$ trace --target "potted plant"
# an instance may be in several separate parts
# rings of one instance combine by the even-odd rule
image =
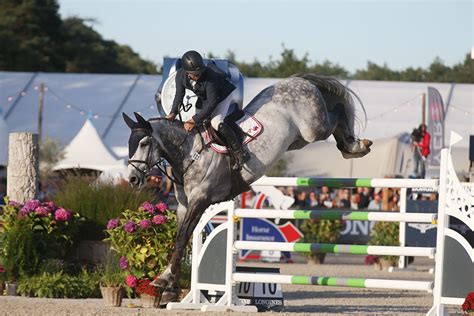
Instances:
[[[57,206],[51,202],[42,203],[37,200],[31,200],[21,204],[5,199],[5,205],[1,205],[0,220],[0,252],[5,270],[7,295],[14,295],[16,291],[16,282],[21,276],[30,277],[39,272],[42,260],[50,258],[63,258],[73,242],[73,238],[78,229],[78,225],[83,219],[76,213]]]
[[[117,218],[109,220],[106,231],[108,237],[104,240],[110,243],[111,247],[120,257],[119,262],[121,268],[125,270],[127,274],[126,281],[127,286],[135,290],[136,294],[141,296],[142,301],[142,305],[150,307],[158,306],[160,294],[157,289],[149,285],[151,281],[159,275],[165,268],[168,263],[168,255],[173,248],[174,236],[176,229],[176,216],[174,212],[169,211],[166,203],[159,203],[155,205],[145,201],[137,210],[125,210],[122,214],[121,218]]]
[[[370,239],[368,243],[369,245],[382,246],[399,246],[399,222],[377,222],[372,229]],[[377,268],[381,270],[386,269],[397,264],[398,260],[398,256],[370,256],[370,260],[366,256],[366,264],[375,264]]]
[[[336,243],[340,236],[340,232],[343,227],[343,222],[340,220],[306,220],[301,227],[301,231],[304,233],[303,242],[310,243],[327,243],[332,244]],[[320,264],[324,263],[326,253],[304,253],[310,258],[309,263]]]
[[[474,315],[474,292],[470,292],[465,299],[464,303],[462,305],[462,310],[465,315]]]
[[[105,306],[110,307],[116,307],[121,306],[123,295],[124,272],[119,265],[119,260],[115,252],[108,250],[105,261],[100,267],[100,271],[101,275],[100,280],[100,289],[104,302]]]

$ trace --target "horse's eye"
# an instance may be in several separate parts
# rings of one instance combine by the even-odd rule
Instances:
[[[147,139],[142,142],[140,142],[140,147],[144,147],[148,146],[150,142],[149,139]]]

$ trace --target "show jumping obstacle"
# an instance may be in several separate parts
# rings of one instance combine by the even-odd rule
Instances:
[[[256,306],[244,306],[236,296],[235,284],[241,282],[254,282],[348,287],[416,290],[433,292],[434,300],[429,315],[446,315],[445,304],[461,305],[468,292],[474,291],[474,250],[467,240],[459,233],[449,228],[449,216],[455,217],[467,225],[470,230],[474,230],[474,197],[464,190],[457,178],[452,162],[449,148],[441,152],[440,180],[374,179],[329,179],[307,178],[262,178],[253,185],[292,186],[307,187],[326,186],[334,188],[357,187],[386,188],[431,188],[439,192],[438,214],[414,213],[322,211],[235,209],[235,203],[230,201],[214,205],[206,211],[194,232],[193,239],[191,290],[181,303],[169,303],[167,309],[200,309],[204,311],[222,311],[227,310],[257,312]],[[235,223],[241,218],[329,219],[408,222],[428,223],[437,224],[437,247],[410,247],[292,243],[240,241],[235,239]],[[239,250],[271,250],[303,252],[364,254],[406,256],[418,256],[435,258],[435,282],[402,280],[347,278],[246,273],[235,272],[235,253]],[[208,235],[204,235],[204,228],[213,217],[223,211],[227,211],[228,221],[220,225]],[[224,295],[215,303],[210,303],[201,291],[218,291]],[[459,135],[451,133],[451,146],[461,139]]]

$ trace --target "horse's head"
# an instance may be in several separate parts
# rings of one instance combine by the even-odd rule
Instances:
[[[133,121],[130,117],[123,113],[123,117],[126,123],[131,128],[131,133],[128,146],[129,148],[128,175],[128,179],[130,184],[136,187],[143,186],[150,171],[161,159],[159,153],[157,141],[152,137],[153,129],[151,124],[135,111],[135,115],[137,122]]]

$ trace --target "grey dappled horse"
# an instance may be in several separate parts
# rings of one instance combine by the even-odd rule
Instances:
[[[337,147],[345,158],[359,158],[370,152],[371,140],[356,140],[354,133],[354,104],[351,94],[356,95],[335,79],[305,73],[285,79],[263,90],[245,107],[245,111],[257,118],[263,124],[263,133],[247,145],[252,158],[239,170],[233,170],[230,165],[229,156],[216,153],[203,145],[202,140],[195,128],[190,135],[184,130],[182,122],[156,118],[147,121],[135,112],[137,123],[124,114],[124,118],[131,131],[129,142],[129,156],[128,177],[131,184],[137,187],[144,185],[148,171],[163,158],[171,165],[176,178],[175,191],[178,203],[178,226],[175,247],[168,266],[154,283],[164,289],[160,304],[165,304],[176,299],[178,294],[177,282],[180,274],[180,263],[187,243],[203,213],[212,204],[229,200],[249,189],[251,183],[263,176],[282,156],[284,152],[301,148],[310,143],[326,139],[332,134],[337,142]],[[199,159],[193,159],[196,153],[200,155]]]

